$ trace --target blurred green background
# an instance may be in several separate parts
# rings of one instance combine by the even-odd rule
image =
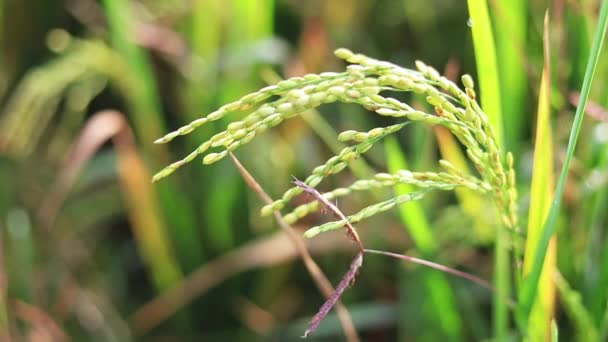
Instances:
[[[0,328],[4,337],[37,341],[242,341],[295,341],[324,300],[288,241],[271,218],[260,218],[261,200],[247,187],[229,159],[210,166],[192,162],[161,183],[151,184],[151,174],[183,157],[229,122],[220,120],[168,145],[153,145],[154,139],[280,78],[345,68],[331,52],[339,46],[409,67],[419,58],[455,80],[464,72],[477,75],[467,2],[452,0],[346,0],[318,1],[272,0],[57,0],[35,1],[0,0]],[[599,8],[599,1],[488,1],[496,43],[506,147],[515,154],[523,223],[527,214],[538,91],[543,64],[542,38],[544,13],[549,8],[552,57],[551,105],[556,169],[561,166]],[[425,270],[389,259],[368,257],[355,285],[343,297],[363,341],[483,340],[491,337],[491,292],[456,277],[436,282]],[[605,316],[608,282],[608,255],[606,225],[608,166],[608,63],[605,56],[600,61],[558,228],[558,267],[591,315],[590,320],[600,328]],[[374,116],[357,106],[330,104],[267,132],[236,153],[238,157],[271,196],[280,196],[295,176],[301,179],[342,148],[335,133],[346,129],[367,130],[387,123],[387,119]],[[487,207],[461,207],[452,193],[437,193],[421,202],[422,215],[417,222],[431,227],[435,261],[491,279],[493,222],[483,219]],[[441,132],[411,124],[392,143],[413,170],[436,170]],[[370,248],[429,255],[416,247],[395,210],[357,226]],[[355,250],[341,232],[308,241],[311,252],[334,285],[341,279]],[[373,148],[366,156],[365,163],[318,186],[324,192],[388,168],[384,148]],[[558,301],[556,315],[562,340],[577,339],[577,323]],[[338,321],[331,315],[311,339],[331,341],[345,339]],[[347,214],[373,202],[369,195],[355,194],[338,204]],[[294,227],[300,231],[332,217],[313,215]],[[178,291],[163,301],[157,297],[177,287]],[[404,95],[402,99],[417,104],[421,99]],[[442,295],[429,300],[431,291]]]

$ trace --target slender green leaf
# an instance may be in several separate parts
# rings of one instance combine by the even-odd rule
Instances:
[[[11,282],[11,286],[9,295],[14,298],[30,303],[34,300],[35,290],[33,285],[35,280],[33,277],[35,269],[37,249],[33,234],[31,217],[28,212],[21,207],[9,208],[6,214],[6,231],[2,234],[7,238],[4,246],[8,249],[3,253],[7,258],[7,275]]]
[[[503,122],[501,104],[501,98],[499,77],[499,73],[496,58],[496,51],[492,26],[491,24],[486,0],[468,0],[469,18],[473,39],[477,70],[481,94],[481,103],[495,132],[497,142],[500,146],[504,146]]]
[[[435,239],[433,238],[433,234],[423,209],[420,203],[416,201],[410,201],[399,206],[399,212],[401,219],[411,236],[416,246],[424,255],[436,253],[438,246]],[[407,162],[395,137],[387,137],[384,145],[387,158],[388,171],[392,173],[402,170],[408,170]],[[412,186],[405,184],[401,184],[395,187],[395,192],[398,196],[415,191]]]
[[[545,17],[544,50],[544,64],[541,81],[539,95],[533,165],[533,174],[532,179],[526,244],[523,268],[524,276],[530,272],[536,253],[543,222],[550,208],[550,199],[553,195],[554,180],[553,161],[553,146],[550,116],[551,92],[551,78],[549,40],[549,26],[548,13]],[[527,336],[531,341],[539,341],[546,340],[550,335],[550,326],[553,311],[555,290],[552,277],[555,267],[557,247],[555,237],[553,237],[542,271],[538,298],[533,307],[531,317],[528,323]]]
[[[137,21],[132,20],[131,9],[131,2],[126,0],[103,0],[107,16],[113,46],[122,54],[133,69],[136,79],[140,81],[136,86],[134,97],[127,99],[132,102],[131,114],[135,122],[134,129],[150,151],[151,143],[166,131],[166,127],[161,116],[159,94],[151,65],[145,52],[134,43]]]
[[[495,45],[492,26],[490,20],[487,3],[485,0],[468,0],[469,22],[472,31],[476,62],[481,94],[481,103],[496,134],[496,140],[499,146],[504,146],[504,139],[499,76],[496,58]],[[495,249],[495,260],[494,281],[497,292],[494,298],[494,337],[501,342],[507,338],[509,325],[507,301],[510,295],[510,285],[509,254],[507,242],[508,237],[504,227],[499,227],[496,232]]]
[[[604,247],[608,238],[605,233],[606,207],[608,203],[608,189],[605,187],[599,187],[587,200],[588,205],[585,214],[587,221],[586,225],[589,229],[584,258],[584,263],[583,278],[585,289],[585,302],[588,306],[595,320],[599,322],[605,309],[605,304],[608,299],[608,294],[605,290],[608,285],[608,259],[602,259],[602,254],[606,253]],[[608,170],[608,143],[601,143],[597,145],[599,157],[595,170]]]
[[[569,44],[569,58],[571,66],[570,81],[573,84],[578,86],[584,79],[585,73],[590,51],[592,39],[592,31],[594,23],[594,15],[588,12],[594,6],[595,0],[580,0],[575,4],[570,5],[570,8],[577,6],[579,10],[566,11],[566,28],[573,44]]]
[[[594,324],[591,315],[582,303],[580,293],[573,289],[571,287],[559,272],[556,270],[554,277],[555,283],[559,292],[562,304],[563,303],[566,312],[571,318],[576,328],[578,340],[588,342],[600,341],[597,328]]]
[[[598,24],[594,37],[593,43],[581,91],[579,103],[577,107],[564,162],[557,185],[551,209],[544,224],[531,271],[527,279],[525,279],[520,293],[518,313],[518,320],[521,324],[528,321],[529,315],[537,293],[542,269],[547,250],[549,246],[551,238],[555,230],[555,225],[558,213],[560,209],[569,168],[576,146],[584,115],[585,106],[588,98],[599,57],[608,25],[608,1],[603,1],[601,9]]]
[[[431,298],[432,305],[445,332],[452,339],[456,339],[461,338],[463,322],[456,306],[455,296],[445,276],[437,272],[425,270],[423,277]],[[436,253],[439,247],[431,229],[426,216],[420,203],[416,201],[410,201],[399,206],[399,212],[401,220],[411,236],[416,246],[425,258],[432,258]],[[396,137],[390,136],[386,138],[385,146],[385,150],[389,172],[396,172],[399,170],[405,170],[408,168],[406,159],[398,144]],[[401,184],[395,187],[395,194],[402,195],[415,191],[411,186],[405,184]]]
[[[271,37],[273,33],[273,26],[274,0],[232,0],[210,5],[217,15],[223,14],[230,24],[225,26],[226,32],[226,46],[235,50],[240,50],[253,46],[261,40]],[[208,224],[211,228],[207,233],[213,243],[225,250],[234,245],[235,227],[232,207],[242,195],[242,187],[239,182],[233,182],[239,176],[235,173],[229,173],[225,170],[217,170],[224,174],[223,178],[225,186],[218,184],[211,186],[211,191],[206,195],[208,204],[206,209]],[[220,83],[218,98],[221,103],[227,103],[257,87],[259,81],[259,77],[252,66],[248,65],[244,67],[238,66],[227,71]],[[198,25],[209,25],[204,22]],[[227,176],[232,174],[232,178]]]
[[[526,115],[525,106],[526,102],[527,82],[526,68],[522,66],[526,65],[526,35],[528,27],[527,0],[511,0],[507,1],[490,1],[496,37],[497,59],[500,75],[500,82],[501,98],[509,101],[502,101],[502,112],[504,116],[504,129],[506,150],[512,151],[515,155],[519,155],[519,145],[522,140]]]
[[[600,333],[600,340],[605,341],[608,337],[608,303],[607,301],[603,317],[601,324]]]
[[[132,14],[132,2],[125,0],[104,0],[103,3],[106,13],[113,46],[126,60],[131,68],[137,82],[132,90],[132,95],[126,98],[129,108],[129,115],[133,120],[133,129],[141,140],[143,151],[147,154],[154,155],[156,161],[162,163],[168,161],[168,150],[163,147],[153,147],[152,142],[166,130],[162,115],[160,96],[152,66],[145,51],[134,43],[137,22]],[[183,196],[178,195],[179,186],[173,181],[156,185],[160,195],[161,208],[165,211],[168,225],[173,228],[169,232],[180,253],[180,259],[187,269],[193,268],[192,263],[201,264],[197,254],[201,250],[199,237],[197,233],[192,207]]]

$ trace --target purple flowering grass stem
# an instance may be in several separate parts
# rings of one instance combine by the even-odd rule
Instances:
[[[481,286],[489,289],[494,291],[493,285],[487,281],[483,279],[468,273],[457,270],[443,265],[422,259],[401,254],[399,254],[383,251],[369,249],[365,249],[364,252],[368,253],[379,254],[396,258],[415,263],[438,270],[447,273],[469,280]]]
[[[352,262],[348,271],[344,276],[329,299],[323,304],[316,315],[311,320],[307,329],[302,337],[305,338],[316,330],[322,321],[340,298],[345,290],[353,284],[359,269],[362,265],[363,259],[363,252],[359,252]]]

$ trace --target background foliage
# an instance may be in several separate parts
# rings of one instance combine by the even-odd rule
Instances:
[[[600,1],[366,1],[217,0],[185,1],[72,0],[26,1],[0,0],[0,323],[4,336],[80,340],[292,340],[303,333],[309,319],[324,300],[274,221],[258,215],[263,203],[248,189],[233,164],[225,160],[207,167],[193,162],[162,182],[150,184],[152,174],[171,162],[182,158],[236,117],[220,120],[166,146],[152,143],[162,135],[281,78],[316,72],[343,70],[343,63],[331,54],[340,46],[409,67],[421,59],[455,81],[465,71],[479,81],[481,104],[499,128],[503,145],[514,153],[519,189],[520,226],[539,225],[552,191],[552,172],[561,168],[598,17]],[[597,340],[608,335],[608,257],[606,219],[608,168],[608,57],[600,58],[557,223],[555,260],[557,297],[553,316],[561,339]],[[492,293],[472,283],[388,259],[368,257],[355,285],[343,297],[363,340],[481,340],[492,338]],[[370,247],[418,255],[492,280],[495,224],[487,203],[467,192],[437,193],[356,226]],[[291,186],[292,175],[301,179],[342,148],[335,133],[350,129],[364,131],[394,123],[352,105],[330,104],[270,130],[236,153],[238,157],[274,199]],[[467,169],[456,141],[445,131],[409,124],[382,148],[375,147],[346,173],[320,184],[323,192],[388,169],[435,170],[439,156]],[[339,231],[308,241],[310,251],[334,285],[347,268],[355,248]],[[355,194],[338,203],[344,213],[353,213],[387,195],[381,193]],[[331,340],[343,337],[338,320],[331,315],[311,338]],[[295,226],[299,231],[332,219],[316,213]],[[543,17],[548,8],[549,58],[543,51]],[[424,99],[396,93],[400,100],[424,109]],[[541,158],[545,184],[531,186]],[[181,291],[170,301],[158,301],[159,296],[178,285]],[[542,157],[535,156],[535,146],[542,146]],[[310,200],[299,196],[296,205]]]

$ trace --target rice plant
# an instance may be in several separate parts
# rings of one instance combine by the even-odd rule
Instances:
[[[321,233],[346,227],[349,237],[357,243],[361,252],[365,251],[364,243],[360,240],[353,225],[405,202],[420,200],[430,191],[451,191],[459,187],[466,188],[486,197],[493,205],[502,224],[497,233],[497,239],[510,238],[517,260],[521,259],[517,207],[517,196],[513,154],[500,150],[493,128],[478,102],[473,80],[469,75],[462,76],[463,90],[431,67],[420,61],[416,62],[416,69],[405,68],[339,48],[334,54],[350,64],[345,72],[313,74],[288,79],[250,94],[180,128],[155,141],[160,144],[167,143],[179,136],[186,135],[208,122],[220,120],[232,112],[246,113],[241,120],[233,121],[222,131],[214,135],[183,159],[173,163],[157,173],[152,180],[159,181],[202,154],[204,164],[216,163],[266,130],[316,107],[333,102],[355,103],[377,115],[394,118],[395,124],[362,132],[347,130],[338,134],[338,140],[352,143],[338,154],[315,168],[304,182],[299,180],[278,199],[262,208],[262,216],[284,210],[293,198],[303,192],[312,193],[316,200],[300,205],[284,215],[286,222],[293,223],[325,206],[337,215],[339,220],[312,227],[304,233],[304,237],[311,238]],[[398,131],[411,122],[428,125],[445,127],[460,141],[469,160],[478,172],[476,176],[468,175],[446,160],[438,160],[442,172],[401,170],[395,173],[378,173],[369,179],[359,179],[347,187],[340,188],[321,194],[314,189],[327,177],[340,173],[382,139]],[[351,215],[345,216],[330,201],[357,191],[367,191],[406,183],[418,189],[414,192],[401,195],[370,205]],[[359,253],[345,279],[336,290],[337,296],[330,299],[315,318],[306,333],[313,331],[361,266],[363,258]],[[433,113],[417,110],[408,104],[382,94],[389,91],[410,92],[424,96],[427,103],[435,109]],[[497,286],[500,301],[508,302],[508,291],[499,291],[508,284],[501,282]],[[207,152],[213,149],[219,152]]]
[[[157,340],[293,340],[303,335],[313,340],[380,341],[608,341],[608,110],[608,62],[603,45],[608,25],[608,1],[487,1],[372,1],[215,0],[172,2],[153,0],[57,0],[21,2],[0,1],[0,247],[0,340],[106,341]]]

